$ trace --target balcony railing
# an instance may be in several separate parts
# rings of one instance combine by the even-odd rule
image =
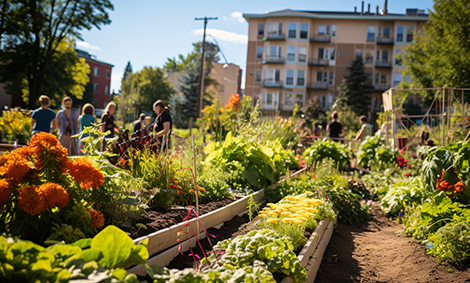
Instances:
[[[266,40],[285,40],[285,35],[281,32],[283,31],[277,31],[273,32],[268,32],[267,35]]]
[[[376,61],[375,66],[375,67],[382,68],[390,68],[392,67],[392,63],[391,62],[387,60],[382,60],[384,61]]]
[[[377,37],[377,44],[392,44],[394,43],[394,39],[390,37]]]
[[[330,42],[330,37],[329,35],[319,34],[314,34],[310,37],[310,41],[313,42]]]
[[[328,66],[329,64],[329,60],[321,58],[316,58],[309,60],[308,65],[315,66]]]
[[[324,90],[328,89],[328,84],[323,82],[312,82],[307,85],[307,89],[319,89]]]
[[[374,87],[375,90],[378,91],[385,91],[391,88],[391,86],[387,84],[376,84]]]
[[[283,81],[279,80],[268,79],[264,79],[261,84],[262,87],[269,88],[267,87],[279,88],[283,86]]]
[[[268,55],[270,56],[266,56],[266,61],[265,59],[264,63],[284,63],[285,61],[284,57],[275,55]]]

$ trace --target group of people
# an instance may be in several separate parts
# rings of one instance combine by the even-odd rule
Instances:
[[[45,95],[39,96],[40,107],[32,112],[31,118],[32,126],[32,135],[41,132],[45,132],[50,133],[52,129],[58,129],[58,139],[62,146],[68,149],[69,155],[79,155],[79,143],[72,139],[73,135],[81,134],[79,138],[83,138],[88,135],[82,132],[86,127],[90,127],[97,123],[95,116],[95,110],[92,104],[86,103],[81,110],[81,116],[77,111],[72,109],[73,100],[67,96],[63,98],[62,103],[63,108],[57,112],[49,108],[51,102],[49,97]],[[168,109],[163,101],[159,100],[153,104],[153,110],[157,116],[153,125],[150,116],[140,115],[140,122],[134,125],[134,131],[144,129],[150,132],[155,131],[155,136],[161,140],[164,135],[170,135],[172,127],[172,119]],[[107,133],[106,138],[113,138],[115,133],[119,133],[119,128],[116,124],[114,115],[117,109],[115,102],[109,102],[102,113],[100,129],[103,133]]]
[[[313,131],[310,130],[306,122],[301,125],[302,132],[300,135],[300,143],[307,147],[311,145],[315,139],[322,138],[322,128],[319,122],[315,122],[313,126]],[[338,113],[335,110],[331,115],[331,122],[327,124],[326,130],[328,138],[329,138],[335,141],[340,141],[344,139],[345,129],[339,121]],[[367,122],[366,116],[360,116],[359,119],[361,123],[361,127],[354,140],[358,142],[362,141],[368,137],[372,135],[372,125]]]

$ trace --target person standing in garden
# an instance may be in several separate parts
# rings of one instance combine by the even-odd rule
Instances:
[[[371,125],[367,123],[367,119],[366,116],[363,115],[359,117],[359,118],[362,125],[360,130],[357,135],[355,139],[357,141],[362,141],[366,139],[367,137],[372,135],[372,127]]]
[[[113,138],[115,130],[119,131],[119,130],[115,123],[115,119],[113,115],[115,113],[116,109],[116,104],[113,102],[109,102],[106,106],[101,117],[101,123],[102,123],[101,127],[101,131],[103,132],[110,131],[110,133],[105,137],[108,138]]]
[[[313,138],[315,139],[322,138],[322,128],[319,122],[315,122],[314,124],[313,131]]]
[[[333,141],[338,141],[340,137],[344,136],[344,129],[342,125],[338,120],[338,114],[335,110],[331,115],[333,122],[327,125],[327,129],[328,136],[329,138],[335,140]]]
[[[40,108],[34,110],[31,116],[32,128],[32,135],[41,132],[45,132],[50,133],[52,124],[52,128],[57,128],[57,121],[55,112],[49,108],[50,104],[50,98],[44,94],[39,97],[40,104]]]
[[[143,129],[145,116],[147,116],[143,113],[142,112],[139,116],[139,119],[135,120],[133,124],[133,133],[142,129]]]
[[[62,146],[68,150],[68,155],[77,155],[78,153],[77,140],[72,140],[72,136],[78,134],[78,112],[72,109],[72,105],[73,103],[71,97],[65,96],[62,101],[62,105],[64,109],[58,111],[57,116],[59,131],[58,139]]]
[[[157,116],[155,120],[154,127],[154,131],[156,132],[155,136],[158,138],[161,143],[163,143],[163,136],[164,134],[167,139],[168,146],[170,143],[170,137],[172,129],[172,118],[168,109],[163,101],[159,100],[158,100],[153,104],[153,109]]]
[[[92,125],[96,123],[96,121],[93,104],[87,103],[83,106],[82,110],[82,114],[79,118],[80,133],[82,133],[80,137],[81,138],[83,138],[88,137],[88,133],[83,133],[84,128],[94,126]]]

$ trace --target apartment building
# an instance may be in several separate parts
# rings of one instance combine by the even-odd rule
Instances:
[[[76,49],[78,56],[85,59],[90,68],[90,81],[93,86],[93,95],[94,99],[93,103],[96,108],[104,108],[108,102],[112,101],[111,89],[110,91],[111,79],[111,75],[112,69],[114,65],[98,60],[96,56],[82,50]]]
[[[375,88],[370,107],[371,112],[380,111],[382,103],[381,95],[383,91],[395,86],[402,80],[407,78],[402,77],[403,66],[396,56],[412,41],[415,34],[422,31],[424,23],[429,19],[424,10],[407,9],[405,14],[389,14],[386,7],[381,12],[377,5],[375,11],[370,12],[370,3],[364,11],[364,1],[360,11],[355,7],[352,12],[300,11],[287,10],[258,14],[243,14],[249,25],[249,35],[246,73],[245,94],[260,99],[262,108],[268,110],[292,111],[296,104],[304,105],[310,98],[316,98],[325,110],[330,109],[339,93],[337,88],[341,83],[344,75],[348,75],[347,68],[357,56],[363,57],[365,70]]]

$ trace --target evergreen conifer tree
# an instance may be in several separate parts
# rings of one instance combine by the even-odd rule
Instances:
[[[356,57],[356,59],[352,62],[351,66],[347,67],[348,75],[344,76],[344,78],[338,89],[340,92],[340,99],[344,101],[350,109],[354,111],[358,116],[362,115],[366,115],[369,109],[371,102],[371,95],[374,91],[374,87],[368,82],[368,77],[364,70],[364,65],[362,57]]]

